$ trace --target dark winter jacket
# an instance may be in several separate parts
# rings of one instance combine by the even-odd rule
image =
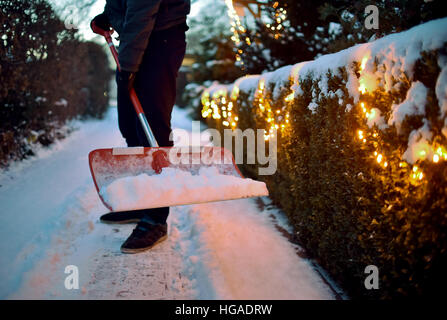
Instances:
[[[120,38],[119,55],[119,59],[122,69],[128,71],[133,72],[137,72],[152,31],[163,30],[184,23],[190,10],[190,0],[106,0],[105,12],[112,26],[119,34]]]

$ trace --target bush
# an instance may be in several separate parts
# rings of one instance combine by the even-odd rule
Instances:
[[[0,58],[0,109],[1,126],[0,131],[0,166],[4,166],[12,159],[20,159],[32,154],[32,144],[37,142],[47,145],[64,135],[63,125],[70,119],[89,116],[100,117],[104,114],[108,103],[106,94],[110,77],[107,60],[102,47],[96,44],[80,41],[76,36],[75,31],[66,29],[63,23],[45,0],[19,1],[5,0],[0,3],[0,23],[1,27]]]
[[[210,126],[222,130],[230,128],[233,121],[239,129],[256,128],[274,129],[277,124],[278,168],[276,174],[269,176],[257,176],[258,165],[243,165],[242,169],[248,175],[266,182],[272,199],[286,212],[296,232],[296,238],[319,263],[355,298],[388,298],[408,296],[436,295],[447,283],[444,271],[447,266],[447,110],[442,107],[446,105],[446,38],[447,18],[420,26],[406,32],[320,58],[315,61],[282,68],[276,72],[242,79],[230,86],[215,86],[205,91],[202,97],[203,106],[202,113]],[[365,290],[365,267],[372,264],[380,269],[380,290]]]

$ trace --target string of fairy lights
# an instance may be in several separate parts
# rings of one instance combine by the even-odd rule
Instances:
[[[243,71],[245,68],[243,58],[244,51],[242,48],[242,42],[245,42],[248,46],[252,46],[252,41],[247,34],[247,30],[243,25],[239,16],[234,6],[233,0],[224,0],[227,7],[227,13],[230,20],[230,30],[232,33],[231,39],[235,46],[235,53],[236,65],[240,66]],[[283,22],[287,20],[287,12],[284,8],[279,6],[279,2],[274,2],[272,6],[275,10],[274,18],[273,16],[272,21],[266,24],[267,29],[271,31],[275,39],[279,39],[281,37],[281,33],[284,28]]]
[[[282,34],[281,33],[284,27],[283,24],[286,21],[287,17],[287,10],[282,7],[280,7],[278,2],[273,3],[273,8],[276,9],[273,20],[271,23],[267,23],[266,26],[272,32],[275,39],[279,39],[280,38]]]
[[[233,86],[231,94],[228,94],[228,87],[225,86],[213,91],[212,96],[209,90],[205,90],[201,97],[202,107],[202,117],[207,118],[211,117],[215,120],[220,120],[225,128],[237,129],[239,118],[235,112],[234,107],[240,91],[238,81]],[[266,141],[277,134],[277,130],[285,130],[290,122],[290,117],[287,104],[293,103],[295,96],[295,92],[291,88],[291,93],[284,98],[284,103],[274,110],[270,104],[269,100],[265,98],[266,92],[265,78],[260,77],[254,96],[253,103],[256,112],[262,116],[267,122],[267,126],[264,138]],[[379,139],[380,129],[376,126],[372,126],[371,128],[357,131],[357,137],[360,143],[371,143],[375,149],[372,156],[380,167],[385,168],[389,167],[389,161],[384,151],[381,150]],[[377,116],[376,112],[374,108],[369,108],[363,100],[362,102],[362,96],[367,94],[371,91],[367,81],[363,81],[363,77],[367,76],[365,73],[365,66],[369,57],[365,56],[362,60],[360,67],[359,89],[360,95],[359,108],[364,117],[366,122],[373,119]],[[418,153],[419,159],[430,160],[434,163],[438,163],[441,161],[447,161],[447,153],[446,148],[440,145],[425,145]],[[414,184],[419,184],[424,177],[424,173],[421,167],[416,164],[412,165],[404,161],[399,161],[399,167],[404,168],[409,168],[410,176],[410,181]],[[244,81],[243,77],[239,81]]]
[[[287,111],[284,115],[284,111],[287,107],[284,105],[277,109],[273,110],[270,104],[269,100],[265,99],[265,80],[261,78],[259,82],[255,97],[255,104],[257,104],[257,109],[260,114],[265,118],[268,126],[266,133],[264,134],[264,138],[266,141],[274,137],[278,130],[282,131],[289,122],[289,114]],[[285,100],[287,103],[289,96]]]
[[[227,7],[227,13],[230,19],[230,29],[232,33],[231,39],[235,46],[236,52],[235,56],[237,64],[243,67],[244,63],[241,56],[243,54],[243,50],[241,48],[241,39],[246,32],[245,28],[242,24],[240,18],[235,9],[232,0],[224,0]],[[245,40],[248,45],[251,45],[251,41],[249,37],[245,35]]]

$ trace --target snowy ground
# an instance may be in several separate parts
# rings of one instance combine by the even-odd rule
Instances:
[[[98,219],[106,210],[99,200],[90,177],[87,156],[91,149],[125,145],[117,129],[116,108],[111,108],[106,120],[78,123],[79,130],[49,150],[43,150],[33,159],[13,164],[9,170],[0,173],[0,298],[38,299],[333,299],[336,294],[310,262],[297,256],[297,247],[288,241],[276,226],[291,231],[281,213],[269,204],[269,198],[246,199],[170,208],[168,240],[149,251],[134,256],[120,253],[120,246],[135,225],[114,226],[101,224]],[[79,270],[79,290],[67,290],[64,285],[66,265],[76,265]],[[191,130],[191,123],[183,110],[175,109],[173,127]]]

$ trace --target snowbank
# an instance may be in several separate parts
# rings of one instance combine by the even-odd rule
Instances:
[[[199,299],[265,299],[269,300],[284,299],[334,299],[334,294],[308,262],[296,254],[297,247],[285,239],[272,222],[276,220],[276,214],[272,207],[261,210],[252,199],[240,199],[240,200],[220,202],[175,208],[174,214],[170,216],[172,226],[170,236],[177,240],[179,250],[186,259],[184,272],[188,278],[199,279],[193,283]]]
[[[213,167],[205,167],[200,169],[198,175],[192,175],[190,172],[174,168],[164,168],[160,174],[150,176],[144,173],[139,175],[121,178],[114,181],[110,184],[101,188],[100,193],[104,200],[111,205],[114,211],[118,211],[131,210],[198,203],[268,195],[268,191],[266,187],[265,183],[252,180],[252,179],[220,174],[217,168]]]

